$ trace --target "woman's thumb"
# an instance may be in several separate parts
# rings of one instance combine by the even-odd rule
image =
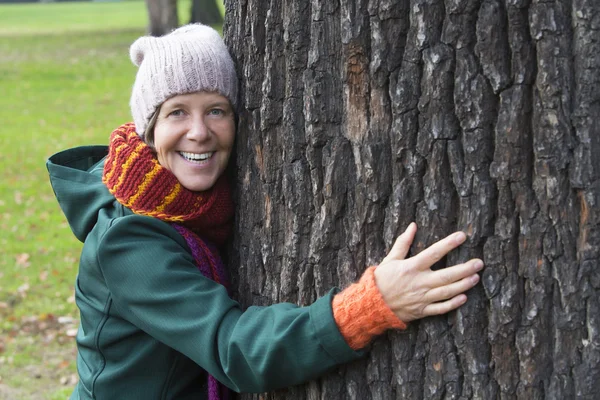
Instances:
[[[417,229],[416,223],[412,222],[407,228],[396,240],[392,248],[386,256],[382,261],[381,264],[394,260],[403,260],[408,253],[411,245],[414,239]]]

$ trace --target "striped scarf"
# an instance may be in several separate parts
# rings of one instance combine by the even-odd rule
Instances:
[[[127,123],[118,128],[111,134],[108,157],[105,162],[102,180],[117,200],[137,214],[154,217],[167,222],[174,222],[185,226],[203,237],[219,245],[223,244],[229,234],[234,210],[228,183],[225,177],[220,177],[211,189],[201,192],[194,192],[184,188],[170,171],[160,165],[153,150],[137,135],[133,123]]]
[[[158,163],[154,151],[139,138],[132,122],[118,128],[111,134],[108,157],[105,162],[102,180],[117,200],[137,214],[153,217],[171,223],[175,230],[184,237],[200,272],[209,279],[228,287],[225,271],[217,249],[211,242],[222,246],[229,235],[234,210],[228,184],[225,177],[220,177],[213,187],[204,192],[193,192],[183,187],[172,173]],[[229,391],[209,374],[208,379],[208,392],[209,400],[220,400],[229,398]]]

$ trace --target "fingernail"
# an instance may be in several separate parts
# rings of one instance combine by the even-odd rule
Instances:
[[[466,236],[464,232],[457,232],[454,236],[454,240],[459,244],[465,241],[466,240]]]
[[[477,260],[476,262],[475,260],[474,267],[476,271],[478,271],[482,269],[484,265],[482,261],[481,260]]]
[[[474,285],[478,283],[480,278],[479,275],[476,274],[472,276],[471,280],[473,284]]]

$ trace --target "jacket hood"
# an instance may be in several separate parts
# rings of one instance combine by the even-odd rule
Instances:
[[[84,242],[88,234],[96,224],[99,210],[112,204],[115,200],[102,181],[104,159],[108,153],[108,146],[85,146],[71,149],[58,153],[50,157],[46,164],[50,177],[50,181],[56,197],[61,208],[67,219],[71,229],[79,241]]]

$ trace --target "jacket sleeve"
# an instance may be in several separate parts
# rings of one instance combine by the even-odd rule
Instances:
[[[333,367],[360,357],[361,353],[351,349],[341,335],[334,320],[331,306],[334,290],[306,308],[287,303],[281,303],[266,307],[251,307],[242,312],[239,304],[229,297],[224,287],[203,276],[198,270],[184,240],[173,228],[161,221],[146,217],[133,215],[115,219],[98,243],[97,259],[119,314],[153,337],[190,358],[225,385],[238,392],[262,392],[298,384],[317,377]]]

